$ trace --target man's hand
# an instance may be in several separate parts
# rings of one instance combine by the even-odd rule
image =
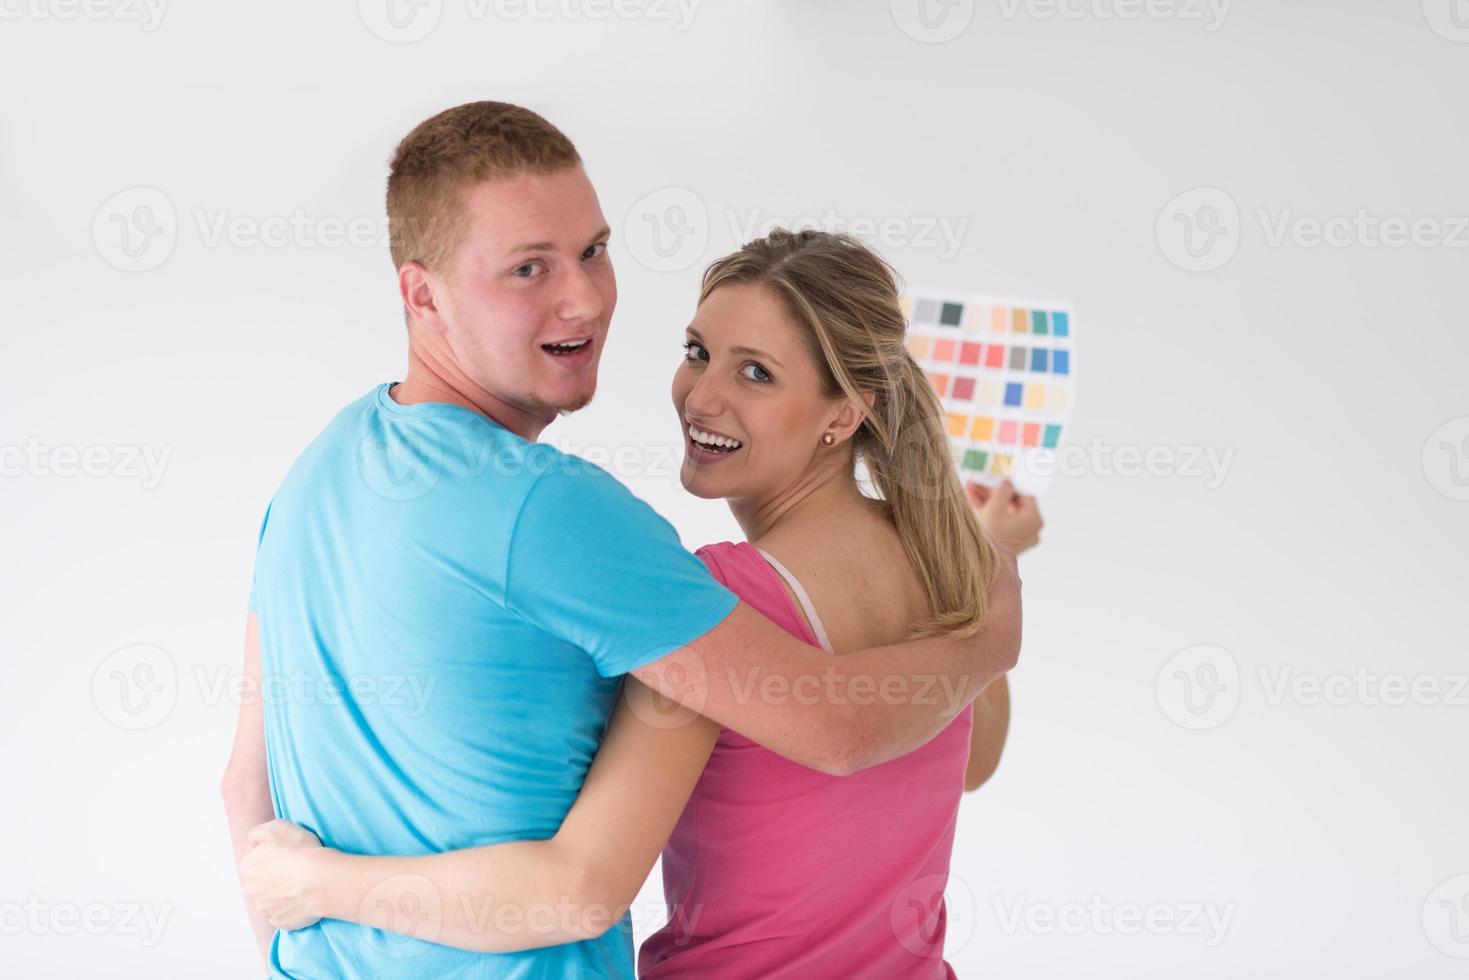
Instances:
[[[243,894],[258,913],[278,929],[289,931],[312,925],[321,918],[317,899],[324,876],[323,859],[328,853],[314,834],[288,821],[276,819],[253,827],[246,836],[249,848],[239,866]]]

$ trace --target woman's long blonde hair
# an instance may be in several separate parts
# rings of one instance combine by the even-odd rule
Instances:
[[[948,633],[969,636],[983,628],[988,609],[988,590],[997,572],[998,554],[976,518],[954,467],[944,426],[944,413],[935,391],[907,350],[896,273],[883,259],[849,235],[778,229],[712,264],[704,274],[700,302],[721,286],[737,283],[764,284],[781,298],[809,344],[822,375],[825,394],[830,398],[847,397],[866,414],[853,438],[854,466],[860,459],[886,508],[928,596],[931,618],[913,627],[913,638]],[[863,391],[876,395],[868,410]]]

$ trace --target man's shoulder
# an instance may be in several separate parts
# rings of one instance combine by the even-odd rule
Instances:
[[[656,512],[615,476],[596,463],[546,444],[532,444],[519,462],[532,481],[530,497],[538,506],[554,508],[575,508],[585,514],[602,515],[610,520],[635,514],[656,518]]]

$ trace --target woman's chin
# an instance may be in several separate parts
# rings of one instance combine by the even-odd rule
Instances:
[[[705,499],[720,499],[728,495],[719,490],[706,472],[686,458],[682,464],[680,472],[680,479],[686,491],[695,496]]]

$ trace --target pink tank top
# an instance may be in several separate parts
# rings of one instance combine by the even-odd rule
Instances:
[[[966,707],[944,731],[913,753],[847,777],[833,777],[792,763],[728,729],[720,733],[711,757],[661,856],[669,923],[645,941],[639,952],[639,977],[726,980],[737,978],[878,978],[882,980],[942,980],[955,976],[942,957],[946,918],[943,898],[971,737],[972,707]],[[782,587],[780,575],[752,544],[725,542],[697,551],[717,579],[778,625],[814,646],[823,646]],[[789,577],[798,596],[805,592]]]

